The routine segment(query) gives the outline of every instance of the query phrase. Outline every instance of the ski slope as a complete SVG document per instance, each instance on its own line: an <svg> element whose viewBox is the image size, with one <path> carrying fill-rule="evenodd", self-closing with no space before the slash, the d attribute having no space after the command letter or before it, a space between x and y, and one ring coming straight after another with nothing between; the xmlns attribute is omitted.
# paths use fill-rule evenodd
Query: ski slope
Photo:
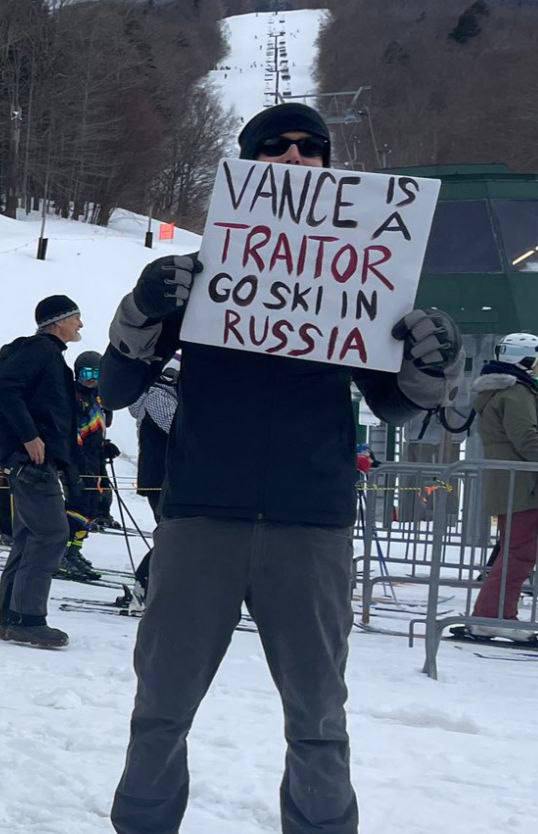
<svg viewBox="0 0 538 834"><path fill-rule="evenodd" d="M538 661L514 653L511 660L500 659L509 652L497 647L480 650L488 659L476 657L471 647L442 643L439 654L440 680L434 683L421 674L423 646L420 640L409 650L405 639L352 631L348 672L352 775L361 806L361 834L534 834L538 812L536 693L538 682ZM137 620L98 614L60 611L64 596L112 601L119 591L53 580L49 622L68 631L72 641L66 650L47 652L0 642L2 685L0 689L0 833L5 834L111 834L109 813L113 792L123 766L135 683L131 659ZM238 631L190 734L191 798L181 834L278 834L278 795L284 756L282 711L256 635ZM132 286L144 264L159 255L193 251L200 238L178 229L174 243L157 243L154 251L143 248L147 219L118 210L107 230L54 218L48 222L49 252L46 262L34 260L40 221L35 217L13 221L0 217L0 344L34 330L33 310L40 297L65 291L80 304L85 325L82 342L69 348L67 359L71 364L79 351L105 348L108 326L117 302ZM245 120L269 102L265 67L251 67L259 52L264 58L272 15L259 14L228 19L231 53L222 61L234 69L214 71L213 82L222 86L223 98ZM322 15L317 11L284 14L290 65L290 92L298 95L311 89L312 44ZM136 442L133 422L126 412L116 413L110 436L124 452L116 466L125 482L125 500L143 529L150 529L151 518L146 501L133 493ZM92 535L84 552L98 566L124 570L130 568L125 543L119 536ZM135 561L146 552L140 539L131 539ZM383 624L404 629L405 621L387 617ZM424 600L424 588L405 592Z"/></svg>
<svg viewBox="0 0 538 834"><path fill-rule="evenodd" d="M284 99L290 96L302 96L316 92L316 86L313 76L316 51L316 39L321 25L327 14L324 10L303 10L283 13L255 13L230 17L223 23L223 29L229 45L229 52L209 75L209 81L218 92L224 109L232 109L241 123L246 123L256 112L275 103L276 72L279 76L278 87Z"/></svg>

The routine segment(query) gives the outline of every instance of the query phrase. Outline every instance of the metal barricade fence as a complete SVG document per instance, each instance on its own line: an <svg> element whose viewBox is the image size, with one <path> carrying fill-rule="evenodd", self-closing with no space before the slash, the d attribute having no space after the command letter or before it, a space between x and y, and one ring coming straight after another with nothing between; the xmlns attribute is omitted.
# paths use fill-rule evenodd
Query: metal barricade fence
<svg viewBox="0 0 538 834"><path fill-rule="evenodd" d="M424 670L430 677L437 677L436 657L443 630L453 624L497 625L511 629L523 627L521 622L503 618L508 562L507 556L509 544L517 472L536 472L538 485L538 463L478 460L445 465L435 464L392 463L384 465L371 474L365 491L359 490L359 526L363 526L364 542L362 589L363 604L362 623L368 625L374 588L377 583L420 584L428 586L427 612L424 619L415 619L410 624L410 645L413 641L415 627L418 623L425 625L426 660ZM472 617L473 592L483 584L476 579L485 571L490 549L498 539L496 521L489 519L482 508L482 496L485 473L492 472L508 472L507 512L503 553L500 594L496 619ZM463 610L460 614L447 617L437 617L440 586L465 589ZM537 611L538 582L531 586L532 595L529 620L522 623L525 627L538 630ZM400 508L411 494L419 510L411 518L408 510L401 520ZM380 575L374 575L372 560L376 560L377 550L383 553L384 569ZM538 561L538 553L535 553L535 571Z"/></svg>

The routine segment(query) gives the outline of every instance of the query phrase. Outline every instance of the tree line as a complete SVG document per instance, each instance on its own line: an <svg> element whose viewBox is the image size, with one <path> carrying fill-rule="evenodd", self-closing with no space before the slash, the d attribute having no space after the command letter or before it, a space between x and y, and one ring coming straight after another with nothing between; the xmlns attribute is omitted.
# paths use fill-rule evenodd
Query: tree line
<svg viewBox="0 0 538 834"><path fill-rule="evenodd" d="M359 120L335 129L338 156L355 167L375 168L430 164L504 162L514 171L534 171L538 164L534 107L538 91L538 54L535 44L538 8L534 0L408 0L326 0L331 13L319 39L318 79L321 91L352 90L364 85L372 87L358 98Z"/></svg>
<svg viewBox="0 0 538 834"><path fill-rule="evenodd" d="M198 230L217 161L225 152L236 125L230 115L222 112L212 90L199 82L226 51L218 23L223 10L219 0L183 0L162 5L149 0L94 0L85 3L66 0L0 0L0 210L14 218L17 207L38 208L44 200L65 217L83 218L106 226L114 208L119 205Z"/></svg>

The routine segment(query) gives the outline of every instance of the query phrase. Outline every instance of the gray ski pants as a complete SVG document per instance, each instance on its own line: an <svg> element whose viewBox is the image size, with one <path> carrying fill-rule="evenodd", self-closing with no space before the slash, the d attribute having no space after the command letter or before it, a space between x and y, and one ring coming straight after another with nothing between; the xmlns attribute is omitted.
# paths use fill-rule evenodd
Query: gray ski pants
<svg viewBox="0 0 538 834"><path fill-rule="evenodd" d="M271 673L284 707L287 755L280 795L283 834L356 834L358 827L357 805L349 774L349 748L344 709L347 692L344 680L348 636L352 625L350 598L351 566L348 529L198 517L162 520L157 528L151 565L147 608L139 628L134 657L138 683L125 769L115 796L111 819L117 834L177 834L188 798L187 736L196 712L222 660L240 617L243 600L256 622Z"/></svg>
<svg viewBox="0 0 538 834"><path fill-rule="evenodd" d="M9 477L13 506L13 544L0 581L0 611L5 612L9 609L19 614L38 616L46 616L52 577L59 565L69 537L69 527L66 515L64 500L56 468L49 463L38 467L31 464L25 464L17 475L13 474Z"/></svg>

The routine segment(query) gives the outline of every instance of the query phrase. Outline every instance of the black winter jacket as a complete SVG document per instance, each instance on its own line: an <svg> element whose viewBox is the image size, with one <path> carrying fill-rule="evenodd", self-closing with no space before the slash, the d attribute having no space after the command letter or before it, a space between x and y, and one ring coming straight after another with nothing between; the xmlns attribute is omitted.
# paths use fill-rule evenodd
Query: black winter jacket
<svg viewBox="0 0 538 834"><path fill-rule="evenodd" d="M182 342L181 383L181 405L170 433L163 510L164 517L204 516L270 520L278 522L341 526L353 525L356 515L355 431L352 412L350 385L353 378L374 412L389 423L402 424L421 410L407 399L398 388L395 374L353 369L327 364ZM157 374L179 345L177 320L167 318L154 353L162 360L149 364L126 356L109 344L101 365L100 390L107 407L117 409L132 403Z"/></svg>
<svg viewBox="0 0 538 834"><path fill-rule="evenodd" d="M62 356L67 346L53 334L39 333L30 337L21 337L0 349L0 462L5 463L15 451L25 453L23 444L39 436L45 444L46 460L64 469L71 468L76 461L77 435L75 409L75 392L73 375Z"/></svg>

